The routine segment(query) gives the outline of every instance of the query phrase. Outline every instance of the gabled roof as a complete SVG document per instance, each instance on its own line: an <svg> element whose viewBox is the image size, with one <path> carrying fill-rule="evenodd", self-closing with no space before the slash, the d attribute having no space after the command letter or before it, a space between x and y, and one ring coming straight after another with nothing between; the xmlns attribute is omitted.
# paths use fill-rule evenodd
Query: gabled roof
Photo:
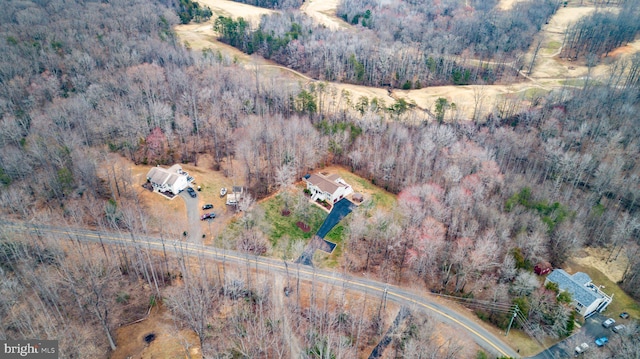
<svg viewBox="0 0 640 359"><path fill-rule="evenodd" d="M172 186L177 182L181 175L176 172L179 168L181 171L181 167L179 165L175 165L168 169L160 167L155 167L151 168L147 175L148 180L158 185L162 185L166 184Z"/></svg>
<svg viewBox="0 0 640 359"><path fill-rule="evenodd" d="M160 184L164 184L169 174L165 169L158 167L155 167L151 168L147 175L147 178L153 183Z"/></svg>
<svg viewBox="0 0 640 359"><path fill-rule="evenodd" d="M328 193L333 194L341 185L337 184L337 183L317 174L312 174L305 180L315 186L317 186L321 190Z"/></svg>
<svg viewBox="0 0 640 359"><path fill-rule="evenodd" d="M584 285L592 281L586 273L579 272L573 275L573 276L561 269L555 269L547 278L548 280L557 284L560 290L569 292L574 300L583 305L588 306L598 299L602 298L602 295L593 290L590 289ZM589 280L585 282L586 278Z"/></svg>
<svg viewBox="0 0 640 359"><path fill-rule="evenodd" d="M576 272L576 273L572 275L573 280L580 284L584 286L592 281L590 277L585 273L581 272Z"/></svg>

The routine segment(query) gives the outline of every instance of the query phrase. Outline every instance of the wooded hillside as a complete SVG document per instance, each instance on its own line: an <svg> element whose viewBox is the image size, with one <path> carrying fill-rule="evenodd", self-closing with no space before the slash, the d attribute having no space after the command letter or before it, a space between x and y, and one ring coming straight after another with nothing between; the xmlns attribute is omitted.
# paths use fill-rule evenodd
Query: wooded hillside
<svg viewBox="0 0 640 359"><path fill-rule="evenodd" d="M139 185L108 161L106 154L118 154L138 164L192 163L197 166L199 155L211 154L217 171L233 163L242 165L248 190L260 199L280 188L283 167L296 179L324 165L339 164L398 196L398 206L382 212L365 207L348 218L341 267L355 273L364 272L399 285L413 279L424 288L527 308L533 334L558 338L571 333L573 312L549 289L542 288L530 269L541 260L559 266L585 246L604 247L611 258L625 255L629 262L619 286L640 300L640 123L640 56L612 67L610 76L575 87L568 86L521 107L517 98L497 98L492 114L473 122L447 122L451 105L444 100L436 117L413 111L405 100L386 105L381 99L353 98L320 81L305 85L283 81L281 76L244 68L221 52L188 50L177 42L171 27L179 22L179 3L146 0L97 2L51 0L4 3L0 18L0 205L2 218L118 230L138 235L149 232L143 207L131 187ZM218 18L215 25L224 40L249 52L260 54L321 79L394 87L498 81L519 66L484 66L459 59L471 56L518 64L519 51L527 50L532 36L553 12L555 3L522 2L511 12L497 14L491 5L477 0L468 8L453 0L427 9L422 2L373 7L377 2L344 2L339 13L355 26L351 34L320 28L296 11L265 17L257 30L248 29L240 19ZM0 249L9 266L1 264L0 338L74 335L86 323L98 334L114 325L105 313L119 295L111 287L86 287L108 281L147 282L153 287L153 274L145 271L152 257L123 260L120 266L101 262L65 268L64 254L49 255L47 245L16 245L7 234L0 234ZM97 349L90 346L95 337L83 334L80 341L67 343L69 356L86 357L108 347L104 336ZM58 266L50 288L39 288L26 269L50 273L49 266ZM261 305L261 288L251 288L252 303L235 307L238 319ZM356 322L332 323L332 339L353 334ZM71 317L80 317L65 334L48 327L49 315L61 326ZM33 328L22 326L35 307L46 309ZM337 313L307 313L319 328ZM12 296L14 286L21 287L15 299L33 294L34 301L20 308ZM505 313L487 313L488 320L503 328L508 318ZM87 309L85 292L97 292L97 312ZM260 353L268 356L283 348L275 332L272 346ZM305 347L310 350L323 343L320 337L306 338ZM416 21L399 21L399 14L410 9ZM205 290L218 291L223 284L211 280ZM355 343L341 354L346 358L359 349ZM609 347L621 353L626 342L618 341ZM411 342L420 353L416 338L428 338L428 334L415 334ZM90 284L81 281L87 274L100 279ZM275 315L267 306L258 313ZM609 49L593 45L596 52Z"/></svg>

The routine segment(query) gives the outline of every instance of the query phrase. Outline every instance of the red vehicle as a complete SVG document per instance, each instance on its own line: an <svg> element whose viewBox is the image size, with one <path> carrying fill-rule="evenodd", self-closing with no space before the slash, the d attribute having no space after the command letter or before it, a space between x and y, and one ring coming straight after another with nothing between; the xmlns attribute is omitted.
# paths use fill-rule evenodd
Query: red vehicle
<svg viewBox="0 0 640 359"><path fill-rule="evenodd" d="M215 213L206 213L201 216L201 220L214 219L216 217Z"/></svg>

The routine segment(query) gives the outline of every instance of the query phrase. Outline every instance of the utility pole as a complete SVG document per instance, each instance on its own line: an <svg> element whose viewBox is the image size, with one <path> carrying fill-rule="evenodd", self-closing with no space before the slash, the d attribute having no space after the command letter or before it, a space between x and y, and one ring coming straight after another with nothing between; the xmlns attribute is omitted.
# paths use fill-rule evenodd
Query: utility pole
<svg viewBox="0 0 640 359"><path fill-rule="evenodd" d="M510 329L515 318L519 309L517 303L515 306L513 315L511 319L507 330L505 336L508 336Z"/></svg>

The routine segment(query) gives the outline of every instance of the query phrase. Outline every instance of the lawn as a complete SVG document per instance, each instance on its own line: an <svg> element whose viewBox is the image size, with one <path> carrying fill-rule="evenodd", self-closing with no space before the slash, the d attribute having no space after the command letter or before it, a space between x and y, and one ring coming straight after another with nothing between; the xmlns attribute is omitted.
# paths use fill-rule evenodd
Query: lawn
<svg viewBox="0 0 640 359"><path fill-rule="evenodd" d="M282 211L285 207L282 195L277 195L260 202L259 206L264 210L264 229L274 249L279 248L290 250L292 242L300 239L304 239L306 243L316 232L325 220L327 213L311 203L305 204L297 204L298 198L292 195L289 205L289 209L291 212L289 216L283 216ZM305 232L297 226L298 220L310 226L310 231ZM278 242L284 238L290 242L286 245ZM274 253L274 256L279 256L283 253ZM303 207L304 211L300 211ZM301 189L296 188L296 191Z"/></svg>
<svg viewBox="0 0 640 359"><path fill-rule="evenodd" d="M334 166L325 169L322 171L333 173L337 173L348 183L352 186L355 192L361 192L367 195L369 195L373 203L373 206L377 206L382 208L389 209L395 205L397 201L395 195L373 184L368 180L356 175L342 167Z"/></svg>
<svg viewBox="0 0 640 359"><path fill-rule="evenodd" d="M338 264L341 256L343 252L345 226L341 223L332 228L326 236L325 239L329 241L337 244L337 245L332 253L326 256L321 260L320 265L322 267L335 268Z"/></svg>
<svg viewBox="0 0 640 359"><path fill-rule="evenodd" d="M591 267L580 265L574 262L569 262L569 265L574 273L580 271L588 274L591 278L593 283L597 285L604 285L602 290L609 295L613 295L612 303L608 306L604 313L606 315L618 320L618 315L624 311L628 312L634 318L640 318L640 305L617 285L601 272Z"/></svg>

